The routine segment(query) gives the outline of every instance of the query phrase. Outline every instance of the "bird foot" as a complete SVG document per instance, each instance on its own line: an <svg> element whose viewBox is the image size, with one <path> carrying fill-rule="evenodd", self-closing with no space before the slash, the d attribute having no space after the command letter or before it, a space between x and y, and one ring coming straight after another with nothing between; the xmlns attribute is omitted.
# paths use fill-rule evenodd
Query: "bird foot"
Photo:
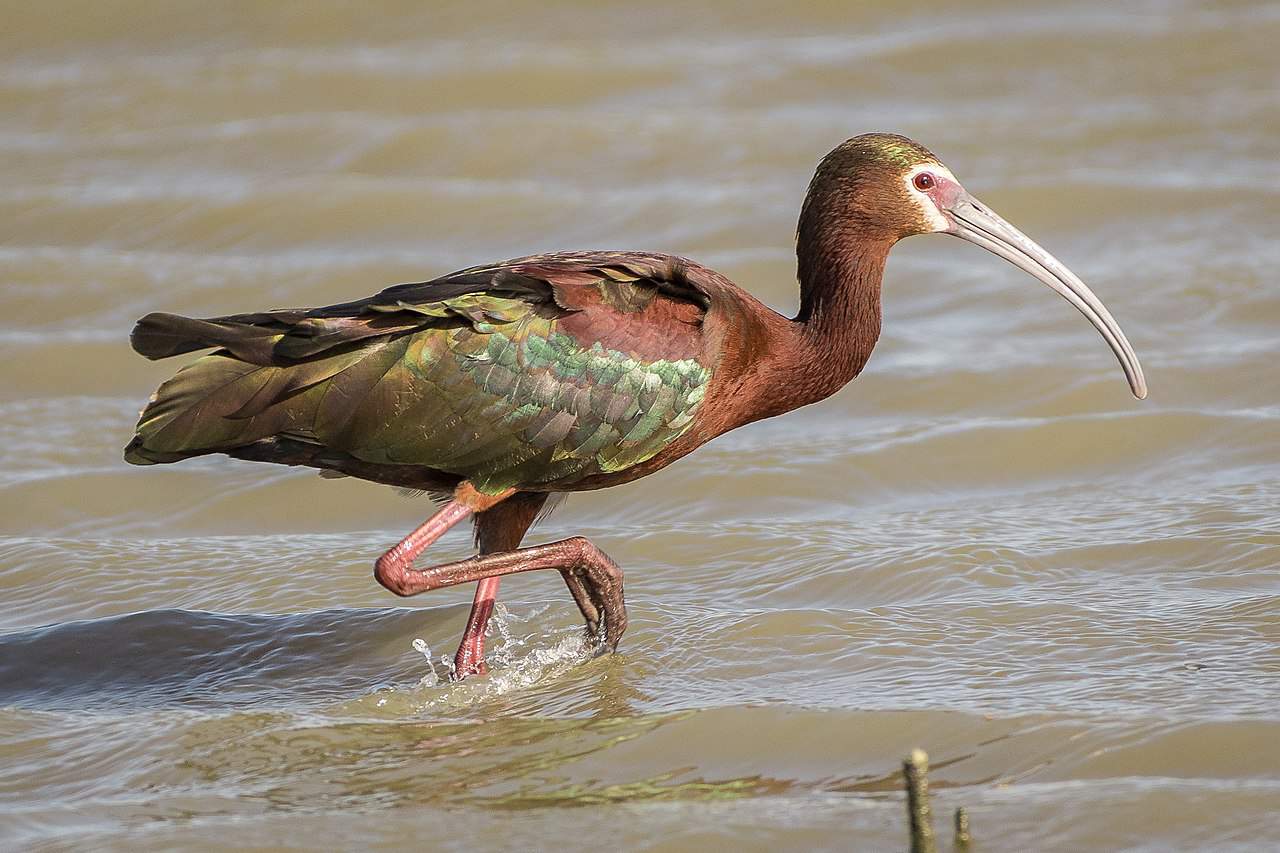
<svg viewBox="0 0 1280 853"><path fill-rule="evenodd" d="M611 638L604 623L590 624L585 625L583 637L593 659L609 654L616 653L620 635Z"/></svg>

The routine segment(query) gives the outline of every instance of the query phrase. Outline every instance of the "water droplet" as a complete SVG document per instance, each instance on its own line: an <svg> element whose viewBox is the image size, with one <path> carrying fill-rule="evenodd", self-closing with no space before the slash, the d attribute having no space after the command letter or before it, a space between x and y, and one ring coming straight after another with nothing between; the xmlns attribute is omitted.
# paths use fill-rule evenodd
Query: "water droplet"
<svg viewBox="0 0 1280 853"><path fill-rule="evenodd" d="M424 657L430 669L429 673L425 674L418 684L423 686L432 686L439 683L439 675L432 660L431 651L427 643L422 638L415 638L412 642L412 647Z"/></svg>

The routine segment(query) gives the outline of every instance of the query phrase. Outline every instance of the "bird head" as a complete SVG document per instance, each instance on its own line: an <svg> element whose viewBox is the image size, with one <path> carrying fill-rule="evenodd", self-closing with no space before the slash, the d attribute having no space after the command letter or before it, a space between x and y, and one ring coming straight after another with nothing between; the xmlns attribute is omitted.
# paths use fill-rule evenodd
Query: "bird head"
<svg viewBox="0 0 1280 853"><path fill-rule="evenodd" d="M949 234L975 244L999 256L1058 292L1094 325L1118 358L1134 396L1141 400L1148 394L1145 379L1135 352L1110 312L1084 282L1053 256L965 190L953 173L922 145L901 135L873 133L851 138L828 154L819 165L804 206L819 216L830 216L862 235L871 235L890 242L909 236L931 233ZM802 230L806 218L802 212Z"/></svg>

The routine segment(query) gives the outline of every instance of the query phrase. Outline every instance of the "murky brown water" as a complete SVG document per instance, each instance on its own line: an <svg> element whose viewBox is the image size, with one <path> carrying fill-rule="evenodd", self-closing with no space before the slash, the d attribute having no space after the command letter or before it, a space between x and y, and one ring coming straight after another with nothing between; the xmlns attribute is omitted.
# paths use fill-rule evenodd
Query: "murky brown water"
<svg viewBox="0 0 1280 853"><path fill-rule="evenodd" d="M6 4L0 47L0 829L5 848L155 850L182 847L649 849L902 848L905 819L894 768L913 745L931 751L940 813L966 803L982 850L1261 849L1280 844L1280 287L1280 165L1280 8L1273 4L969 3L946 12L921 4L581 4L357 5ZM817 158L847 135L897 129L930 144L978 194L1079 271L1119 317L1147 367L1152 398L1137 404L1101 340L1063 301L994 258L952 239L919 238L894 250L886 285L886 333L864 377L826 404L731 434L646 482L570 500L535 536L591 535L626 568L632 623L619 656L583 662L573 607L555 577L508 581L495 674L460 685L432 686L428 659L451 651L466 614L466 589L400 602L371 582L370 561L430 510L385 488L219 459L139 470L119 459L139 404L176 364L147 364L126 346L131 320L150 309L200 315L342 300L478 262L556 247L675 250L716 266L784 311L795 306L791 242L799 201ZM437 549L446 558L468 552L461 532Z"/></svg>

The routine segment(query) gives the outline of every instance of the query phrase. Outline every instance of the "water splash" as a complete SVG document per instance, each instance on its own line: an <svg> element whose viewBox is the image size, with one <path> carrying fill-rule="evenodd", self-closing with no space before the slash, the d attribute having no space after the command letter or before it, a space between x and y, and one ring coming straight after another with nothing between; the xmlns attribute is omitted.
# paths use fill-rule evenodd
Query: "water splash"
<svg viewBox="0 0 1280 853"><path fill-rule="evenodd" d="M402 686L382 688L354 704L367 706L369 701L383 713L402 714L419 714L435 710L453 710L474 705L516 690L528 688L544 680L561 675L592 658L593 650L580 627L555 630L523 631L521 627L537 620L549 607L542 606L520 616L513 614L504 603L497 603L485 635L491 637L496 635L497 640L486 656L490 673L454 682L455 665L451 656L442 653L437 663L427 642L421 638L415 638L410 645L426 661L427 669L418 682L409 687Z"/></svg>
<svg viewBox="0 0 1280 853"><path fill-rule="evenodd" d="M412 643L413 648L423 655L429 668L428 673L424 674L422 678L419 682L419 686L434 686L441 681L431 657L431 651L426 641L421 638L415 638ZM444 660L448 661L449 675L452 676L452 662L445 658Z"/></svg>
<svg viewBox="0 0 1280 853"><path fill-rule="evenodd" d="M525 620L520 620L513 616L505 604L498 601L495 605L493 616L487 626L486 636L491 637L495 630L499 636L500 641L492 652L492 663L502 666L508 665L513 661L518 650L526 646L533 635L529 634L519 638L513 634L512 626L522 621L529 621L547 609L545 606L529 615Z"/></svg>

